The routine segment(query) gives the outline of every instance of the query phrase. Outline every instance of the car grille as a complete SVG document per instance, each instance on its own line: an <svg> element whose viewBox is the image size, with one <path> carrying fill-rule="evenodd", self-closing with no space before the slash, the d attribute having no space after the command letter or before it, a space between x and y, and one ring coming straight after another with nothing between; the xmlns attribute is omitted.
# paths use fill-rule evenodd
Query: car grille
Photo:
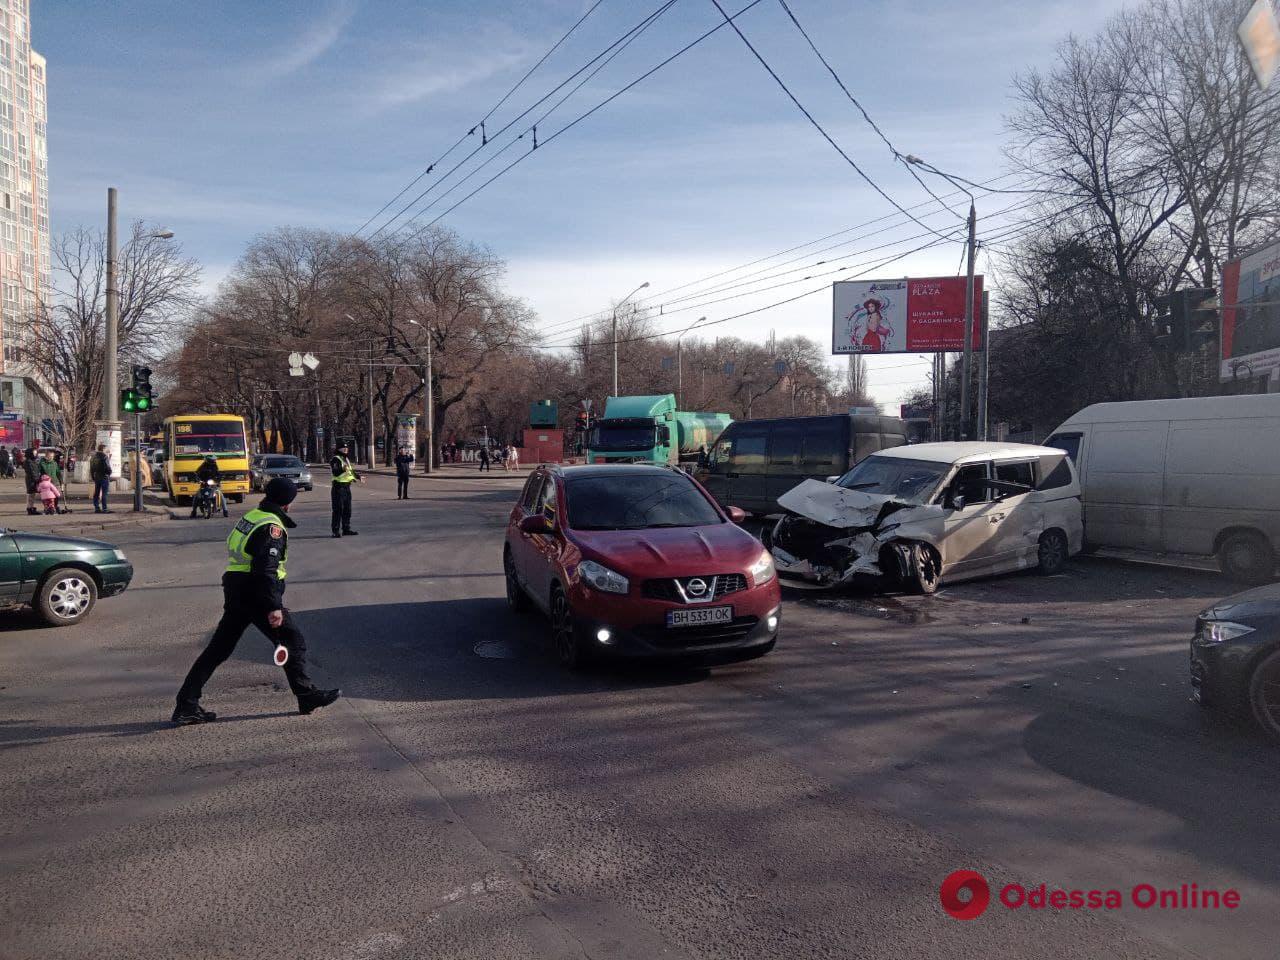
<svg viewBox="0 0 1280 960"><path fill-rule="evenodd" d="M643 626L634 630L637 636L656 647L671 650L739 641L748 635L759 622L759 617L748 616L736 618L728 623L691 627L668 628L664 626Z"/></svg>
<svg viewBox="0 0 1280 960"><path fill-rule="evenodd" d="M676 603L707 603L746 589L747 585L746 577L741 574L723 574L690 577L645 580L641 593L647 598ZM708 591L695 599L688 591L688 583L693 580L702 580L708 587Z"/></svg>

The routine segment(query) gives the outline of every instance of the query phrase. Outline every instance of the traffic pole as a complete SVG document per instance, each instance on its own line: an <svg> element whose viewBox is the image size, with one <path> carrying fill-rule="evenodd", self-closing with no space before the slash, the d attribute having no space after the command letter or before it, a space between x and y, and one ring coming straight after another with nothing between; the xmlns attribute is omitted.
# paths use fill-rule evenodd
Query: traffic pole
<svg viewBox="0 0 1280 960"><path fill-rule="evenodd" d="M977 429L979 439L985 441L989 439L988 414L989 380L988 381L990 348L989 335L989 293L984 290L981 303L980 336L981 350L979 362Z"/></svg>
<svg viewBox="0 0 1280 960"><path fill-rule="evenodd" d="M976 211L974 203L971 201L968 220L967 265L964 334L960 395L959 440L971 440L971 428L969 398L969 391L972 357L972 344L974 325L973 295L976 248Z"/></svg>
<svg viewBox="0 0 1280 960"><path fill-rule="evenodd" d="M117 366L119 294L117 283L117 189L111 186L108 190L107 245L106 256L106 277L104 385L103 420L113 423L119 419L118 375Z"/></svg>
<svg viewBox="0 0 1280 960"><path fill-rule="evenodd" d="M135 441L134 462L134 512L143 512L143 496L141 480L142 476L141 469L141 413L135 413L134 422L134 437Z"/></svg>

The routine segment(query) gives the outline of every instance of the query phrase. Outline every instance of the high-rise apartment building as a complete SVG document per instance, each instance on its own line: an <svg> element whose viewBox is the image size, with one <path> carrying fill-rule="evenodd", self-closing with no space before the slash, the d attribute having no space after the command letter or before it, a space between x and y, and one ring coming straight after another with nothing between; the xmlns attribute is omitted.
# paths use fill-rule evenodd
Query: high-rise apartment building
<svg viewBox="0 0 1280 960"><path fill-rule="evenodd" d="M34 332L39 307L50 288L50 234L47 157L47 80L45 59L31 49L30 0L0 0L0 342L3 346L0 361L0 443L8 445L20 439L29 443L46 438L55 422L55 404L47 377L24 361L23 345Z"/></svg>

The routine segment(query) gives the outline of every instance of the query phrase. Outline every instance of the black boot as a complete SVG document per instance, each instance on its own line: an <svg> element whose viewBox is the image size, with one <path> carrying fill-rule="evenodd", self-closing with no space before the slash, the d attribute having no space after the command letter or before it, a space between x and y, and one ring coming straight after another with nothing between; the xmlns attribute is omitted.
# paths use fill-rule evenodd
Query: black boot
<svg viewBox="0 0 1280 960"><path fill-rule="evenodd" d="M351 536L358 535L358 532L351 529L346 529L342 532L344 536Z"/></svg>
<svg viewBox="0 0 1280 960"><path fill-rule="evenodd" d="M204 709L197 703L189 705L180 704L176 707L171 719L175 725L191 725L216 721L216 713Z"/></svg>
<svg viewBox="0 0 1280 960"><path fill-rule="evenodd" d="M299 696L298 701L300 714L306 715L312 713L315 709L333 704L340 696L340 689L317 690Z"/></svg>

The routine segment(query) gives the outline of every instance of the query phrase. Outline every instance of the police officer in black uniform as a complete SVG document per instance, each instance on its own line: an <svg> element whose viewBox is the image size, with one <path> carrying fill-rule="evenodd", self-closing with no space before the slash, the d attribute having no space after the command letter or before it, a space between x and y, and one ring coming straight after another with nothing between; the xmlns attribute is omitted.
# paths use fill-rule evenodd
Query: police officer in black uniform
<svg viewBox="0 0 1280 960"><path fill-rule="evenodd" d="M331 528L333 537L359 535L351 527L351 484L357 482L363 483L363 478L353 469L348 456L348 446L346 441L340 441L335 454L331 459L330 464L332 473L331 502L332 509Z"/></svg>
<svg viewBox="0 0 1280 960"><path fill-rule="evenodd" d="M266 485L264 498L259 507L250 511L236 524L227 540L228 562L223 578L224 613L209 643L192 666L178 694L172 721L179 726L214 721L217 714L203 709L199 702L205 683L234 650L245 629L252 624L277 645L276 662L282 665L302 715L333 703L340 697L339 689L318 690L305 672L306 643L283 603L288 545L287 530L296 526L287 511L297 494L296 485L286 478L274 478Z"/></svg>

